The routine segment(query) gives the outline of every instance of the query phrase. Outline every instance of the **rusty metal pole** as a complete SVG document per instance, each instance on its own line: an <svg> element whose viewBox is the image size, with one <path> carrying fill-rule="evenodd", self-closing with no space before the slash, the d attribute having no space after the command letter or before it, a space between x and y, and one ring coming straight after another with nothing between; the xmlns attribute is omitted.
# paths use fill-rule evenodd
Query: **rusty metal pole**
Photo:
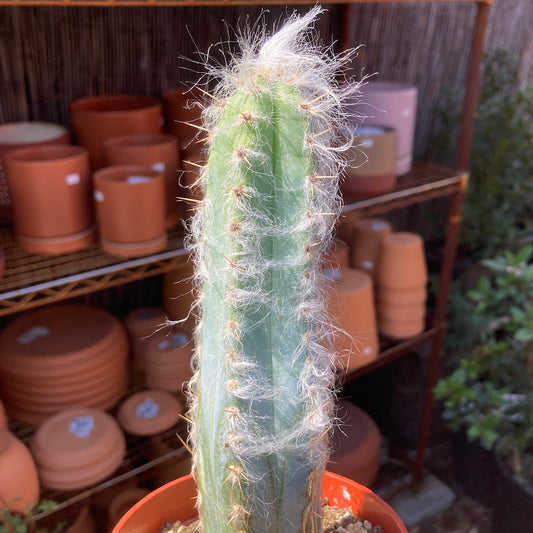
<svg viewBox="0 0 533 533"><path fill-rule="evenodd" d="M440 361L446 330L446 310L459 236L462 203L467 186L470 151L472 144L474 115L479 92L479 86L485 34L488 22L491 0L478 1L468 67L465 93L462 110L461 125L456 151L455 168L465 173L459 191L453 194L450 199L447 227L440 273L434 325L440 329L433 342L429 358L417 445L417 455L413 469L413 488L417 488L422 480L426 451L428 446L434 402L433 390L439 376Z"/></svg>

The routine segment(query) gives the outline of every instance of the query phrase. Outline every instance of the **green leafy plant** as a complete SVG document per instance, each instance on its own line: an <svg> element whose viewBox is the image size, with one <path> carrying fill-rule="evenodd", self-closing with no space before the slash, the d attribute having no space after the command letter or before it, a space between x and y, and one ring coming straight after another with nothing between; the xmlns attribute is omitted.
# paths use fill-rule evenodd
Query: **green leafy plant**
<svg viewBox="0 0 533 533"><path fill-rule="evenodd" d="M53 530L38 528L35 522L35 516L41 512L50 511L56 507L57 503L51 500L42 500L36 505L26 514L20 513L16 513L7 508L0 509L0 533L60 533L66 527L66 523L63 521L57 523Z"/></svg>
<svg viewBox="0 0 533 533"><path fill-rule="evenodd" d="M343 125L342 93L334 80L343 61L315 47L307 38L310 24L322 9L317 7L301 18L294 17L274 35L245 42L240 57L223 70L210 107L204 113L204 131L208 131L209 157L201 176L204 194L191 226L191 247L195 254L200 316L196 337L195 374L191 383L190 436L194 453L193 472L199 490L198 507L203 532L321 531L321 482L328 454L328 437L332 416L333 353L326 347L330 333L325 314L320 258L328 243L339 208L337 185L340 146L336 146L337 133Z"/></svg>
<svg viewBox="0 0 533 533"><path fill-rule="evenodd" d="M514 254L508 251L493 259L488 259L481 262L490 270L490 276L481 277L476 288L468 292L468 296L475 305L474 313L477 318L479 344L471 349L471 353L461 358L456 369L448 376L439 380L435 390L435 397L443 402L443 415L454 432L464 428L470 440L478 440L486 449L491 449L499 438L506 434L508 446L514 448L517 457L521 455L528 464L532 443L531 421L533 416L533 389L531 372L533 368L533 268L531 261L533 254L533 246L529 245ZM526 470L521 466L520 471Z"/></svg>

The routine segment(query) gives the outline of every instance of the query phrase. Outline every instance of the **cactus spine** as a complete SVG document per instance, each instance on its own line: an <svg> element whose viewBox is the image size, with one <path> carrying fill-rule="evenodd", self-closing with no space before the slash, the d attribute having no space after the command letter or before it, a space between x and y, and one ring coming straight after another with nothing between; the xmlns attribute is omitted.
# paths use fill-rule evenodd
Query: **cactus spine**
<svg viewBox="0 0 533 533"><path fill-rule="evenodd" d="M332 353L325 347L328 330L324 312L320 257L329 240L339 205L337 190L338 160L333 144L341 113L339 90L333 84L340 60L318 52L306 42L306 31L321 9L317 7L301 18L294 17L270 39L263 37L245 46L241 58L222 72L222 81L213 97L213 105L204 112L205 127L210 133L208 162L201 175L205 196L192 221L190 245L195 253L200 316L196 337L196 371L191 384L191 440L194 451L194 473L199 489L198 503L202 532L312 532L321 530L320 484L327 456L332 406Z"/></svg>

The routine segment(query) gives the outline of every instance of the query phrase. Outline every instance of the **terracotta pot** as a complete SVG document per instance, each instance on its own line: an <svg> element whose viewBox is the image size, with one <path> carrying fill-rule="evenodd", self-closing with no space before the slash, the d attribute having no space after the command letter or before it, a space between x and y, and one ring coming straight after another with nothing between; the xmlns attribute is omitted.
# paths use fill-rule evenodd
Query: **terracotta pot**
<svg viewBox="0 0 533 533"><path fill-rule="evenodd" d="M346 153L348 164L344 173L344 178L340 184L341 192L347 196L371 196L384 193L394 188L396 181L396 158L398 141L396 129L384 126L361 126L355 131L352 146Z"/></svg>
<svg viewBox="0 0 533 533"><path fill-rule="evenodd" d="M353 223L353 229L351 249L351 264L353 268L365 271L374 279L375 275L377 262L380 254L381 245L383 238L391 233L392 228L389 222L384 219L371 217L357 220Z"/></svg>
<svg viewBox="0 0 533 533"><path fill-rule="evenodd" d="M89 150L91 169L96 170L105 166L105 157L104 140L124 135L139 134L160 134L163 129L162 106L159 101L151 97L134 95L112 95L108 96L89 97L72 102L69 107L71 127L78 143Z"/></svg>
<svg viewBox="0 0 533 533"><path fill-rule="evenodd" d="M184 408L181 402L174 396L166 391L156 390L145 390L131 396L124 401L119 408L117 414L117 419L125 432L133 435L144 436L155 435L163 432L171 428L177 423Z"/></svg>
<svg viewBox="0 0 533 533"><path fill-rule="evenodd" d="M102 169L94 173L95 201L102 249L109 254L124 257L134 257L156 253L164 249L167 243L165 207L165 187L163 174L150 169L137 166L117 166Z"/></svg>
<svg viewBox="0 0 533 533"><path fill-rule="evenodd" d="M376 359L379 351L372 282L371 278L364 272L352 269L326 270L325 274L333 281L328 288L328 310L334 324L340 331L334 336L334 348L338 354L337 367L349 371L365 365Z"/></svg>
<svg viewBox="0 0 533 533"><path fill-rule="evenodd" d="M71 405L85 405L106 409L117 403L125 392L128 376L127 364L129 347L125 330L120 321L103 309L91 306L66 304L48 307L29 312L12 320L0 334L0 384L6 408L10 414L21 421L30 424L40 424L48 417Z"/></svg>
<svg viewBox="0 0 533 533"><path fill-rule="evenodd" d="M192 375L191 365L192 349L192 342L187 334L182 331L175 331L171 333L161 331L154 335L147 345L145 353L145 375L146 383L149 388L161 390L176 393L182 391L183 384L189 380Z"/></svg>
<svg viewBox="0 0 533 533"><path fill-rule="evenodd" d="M425 324L424 317L416 320L391 320L384 317L378 316L378 328L380 333L394 339L405 339L419 334L423 332L425 328Z"/></svg>
<svg viewBox="0 0 533 533"><path fill-rule="evenodd" d="M124 321L129 334L134 363L140 368L144 368L144 350L152 335L156 333L161 327L165 325L167 318L166 314L162 309L154 307L143 307L133 310L126 316Z"/></svg>
<svg viewBox="0 0 533 533"><path fill-rule="evenodd" d="M361 99L362 103L358 105L358 112L366 116L365 125L389 126L397 131L398 138L396 164L396 175L403 175L410 171L412 164L412 157L417 107L417 88L408 84L385 81L381 82L372 82L365 84L361 87Z"/></svg>
<svg viewBox="0 0 533 533"><path fill-rule="evenodd" d="M107 166L134 165L151 168L157 172L162 172L165 180L165 192L167 228L174 227L180 218L178 208L180 202L176 198L184 195L178 182L179 154L177 139L173 135L155 134L137 134L108 139L104 143Z"/></svg>
<svg viewBox="0 0 533 533"><path fill-rule="evenodd" d="M406 232L393 232L382 239L376 275L376 283L381 287L385 287L392 290L413 290L425 287L427 280L427 270L423 240L418 234Z"/></svg>
<svg viewBox="0 0 533 533"><path fill-rule="evenodd" d="M47 487L62 490L72 490L87 487L104 479L113 473L122 462L126 450L124 437L116 421L109 414L97 409L79 407L63 411L46 420L37 430L31 444L31 449L37 465L41 482Z"/></svg>
<svg viewBox="0 0 533 533"><path fill-rule="evenodd" d="M10 191L12 203L14 229L20 246L28 252L50 254L71 252L82 248L97 240L93 213L92 190L89 173L88 152L83 147L64 145L48 145L36 147L19 149L5 155L6 175Z"/></svg>
<svg viewBox="0 0 533 533"><path fill-rule="evenodd" d="M395 290L380 286L376 286L376 294L378 302L388 305L394 306L413 305L424 305L427 299L427 290L426 286L414 289Z"/></svg>
<svg viewBox="0 0 533 533"><path fill-rule="evenodd" d="M196 498L196 486L191 476L185 476L159 488L132 507L123 517L114 529L112 533L158 533L162 525L169 522L190 520L195 518L197 514L195 506ZM374 525L381 525L385 533L407 533L407 530L399 517L389 505L367 488L346 478L326 471L322 485L323 493L331 505L342 507L350 507L358 518L369 521Z"/></svg>
<svg viewBox="0 0 533 533"><path fill-rule="evenodd" d="M376 304L376 310L378 318L392 321L424 321L426 314L426 308L424 304L398 305L390 305L378 300Z"/></svg>
<svg viewBox="0 0 533 533"><path fill-rule="evenodd" d="M12 511L24 513L28 513L39 499L39 484L36 466L28 448L8 430L2 429L0 433L0 508L8 508Z"/></svg>
<svg viewBox="0 0 533 533"><path fill-rule="evenodd" d="M341 421L338 426L334 428L332 439L332 453L326 468L330 471L349 478L365 486L370 487L375 479L379 470L381 443L381 435L378 427L372 418L364 411L348 400L339 400L337 415Z"/></svg>
<svg viewBox="0 0 533 533"><path fill-rule="evenodd" d="M191 123L201 126L201 115L203 107L201 104L203 98L200 90L194 89L176 89L167 91L163 95L167 131L178 138L180 148L188 148L194 140L199 130L187 124Z"/></svg>
<svg viewBox="0 0 533 533"><path fill-rule="evenodd" d="M10 151L25 147L40 146L51 144L70 144L70 135L68 130L62 125L51 123L34 121L36 122L21 122L7 123L0 125L0 221L7 221L11 219L10 196L4 169L3 157Z"/></svg>
<svg viewBox="0 0 533 533"><path fill-rule="evenodd" d="M109 504L108 511L108 527L110 531L130 508L150 493L148 490L140 487L134 487L122 491L113 498Z"/></svg>
<svg viewBox="0 0 533 533"><path fill-rule="evenodd" d="M193 313L193 306L195 299L193 281L192 279L194 270L193 265L192 258L189 257L187 261L182 263L178 268L164 274L162 278L162 298L163 306L169 319L181 321L179 326L191 336L196 325L196 319Z"/></svg>
<svg viewBox="0 0 533 533"><path fill-rule="evenodd" d="M322 260L323 269L330 269L349 268L350 249L347 243L335 237L331 242L330 246Z"/></svg>

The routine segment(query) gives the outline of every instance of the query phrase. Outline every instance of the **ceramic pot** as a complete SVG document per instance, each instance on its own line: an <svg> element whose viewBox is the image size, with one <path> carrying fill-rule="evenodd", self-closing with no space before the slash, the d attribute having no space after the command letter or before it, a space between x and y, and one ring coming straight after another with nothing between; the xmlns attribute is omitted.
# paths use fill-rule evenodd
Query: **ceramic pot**
<svg viewBox="0 0 533 533"><path fill-rule="evenodd" d="M196 326L196 319L193 313L193 306L195 301L193 279L194 268L193 267L192 258L188 258L188 260L183 262L179 267L171 271L165 273L162 278L162 300L165 311L169 319L180 321L180 328L185 331L191 336Z"/></svg>
<svg viewBox="0 0 533 533"><path fill-rule="evenodd" d="M8 508L12 511L27 514L39 499L39 482L35 463L27 447L7 429L0 429L0 508Z"/></svg>
<svg viewBox="0 0 533 533"><path fill-rule="evenodd" d="M501 453L502 445L502 441L498 441L493 451L495 462L495 482L491 487L494 491L492 521L492 533L513 533L523 531L528 531L531 527L531 514L533 507L533 486L513 474L505 463Z"/></svg>
<svg viewBox="0 0 533 533"><path fill-rule="evenodd" d="M6 179L3 158L10 151L25 147L41 146L51 144L70 144L70 134L66 128L58 124L37 121L35 122L21 122L7 123L0 125L0 221L7 221L11 219L10 196Z"/></svg>
<svg viewBox="0 0 533 533"><path fill-rule="evenodd" d="M386 318L378 315L377 319L379 332L384 335L393 339L398 339L398 340L410 338L423 332L425 328L425 320L422 318L411 320L402 320Z"/></svg>
<svg viewBox="0 0 533 533"><path fill-rule="evenodd" d="M398 306L424 305L427 299L427 291L426 286L415 289L398 290L388 289L385 287L376 287L377 298L378 302L385 305L389 305L393 307Z"/></svg>
<svg viewBox="0 0 533 533"><path fill-rule="evenodd" d="M156 253L164 249L167 243L165 205L165 185L163 173L137 166L117 166L102 169L94 173L94 192L101 247L107 253L122 257L136 257Z"/></svg>
<svg viewBox="0 0 533 533"><path fill-rule="evenodd" d="M181 402L173 395L165 391L157 390L146 390L135 394L126 399L118 409L117 416L119 423L125 432L133 435L144 436L156 435L165 431L176 425L184 408Z"/></svg>
<svg viewBox="0 0 533 533"><path fill-rule="evenodd" d="M345 170L343 179L340 184L341 191L346 196L372 196L384 193L394 188L396 181L396 157L398 142L396 129L384 126L361 126L355 131L352 145L346 154L348 165Z"/></svg>
<svg viewBox="0 0 533 533"><path fill-rule="evenodd" d="M379 350L375 312L372 280L366 273L353 269L325 270L325 275L332 281L327 291L328 313L334 325L340 329L334 338L334 348L338 355L337 364L338 368L348 371L354 370L369 363L377 358Z"/></svg>
<svg viewBox="0 0 533 533"><path fill-rule="evenodd" d="M182 391L184 383L188 381L192 375L191 365L192 349L192 342L189 336L183 331L175 331L171 333L162 331L154 335L147 345L145 353L145 378L148 388L177 393Z"/></svg>
<svg viewBox="0 0 533 533"><path fill-rule="evenodd" d="M393 232L382 238L376 276L376 283L381 287L385 287L392 290L415 290L426 286L427 280L427 269L423 241L420 235L407 232Z"/></svg>
<svg viewBox="0 0 533 533"><path fill-rule="evenodd" d="M113 498L109 504L108 511L108 526L110 532L116 524L129 509L143 498L149 494L149 490L139 487L134 487L122 491L115 496Z"/></svg>
<svg viewBox="0 0 533 533"><path fill-rule="evenodd" d="M69 107L71 127L78 144L86 147L89 152L91 168L93 171L105 167L105 157L104 140L124 135L141 134L160 134L163 130L162 104L152 97L133 95L111 95L105 96L89 97L72 102Z"/></svg>
<svg viewBox="0 0 533 533"><path fill-rule="evenodd" d="M350 249L347 243L335 237L331 242L331 243L322 260L322 266L325 270L330 269L349 268Z"/></svg>
<svg viewBox="0 0 533 533"><path fill-rule="evenodd" d="M116 470L123 460L126 450L125 439L116 421L109 415L101 410L81 407L64 410L47 420L36 430L31 445L31 450L36 462L41 481L45 487L62 490L72 490L84 488L104 480Z"/></svg>
<svg viewBox="0 0 533 533"><path fill-rule="evenodd" d="M366 117L364 124L370 126L378 125L391 127L397 131L397 138L396 175L403 175L410 171L412 164L412 157L417 107L417 88L408 84L384 81L382 82L370 82L361 86L361 103L357 107L358 112Z"/></svg>
<svg viewBox="0 0 533 533"><path fill-rule="evenodd" d="M392 228L389 222L380 218L371 217L356 220L353 224L353 228L351 250L351 264L353 268L361 270L367 273L374 279L375 277L376 267L380 254L381 245L383 238L391 233Z"/></svg>
<svg viewBox="0 0 533 533"><path fill-rule="evenodd" d="M196 497L196 487L191 475L178 479L154 491L131 508L122 518L114 529L112 533L157 533L165 523L172 522L179 520L183 522L196 518L197 512L195 507ZM369 521L374 525L381 525L385 533L407 533L407 530L399 517L389 505L367 488L337 474L326 472L323 479L322 486L324 497L328 499L330 505L342 507L350 507L358 518Z"/></svg>
<svg viewBox="0 0 533 533"><path fill-rule="evenodd" d="M128 356L129 346L125 330L120 321L106 311L96 307L80 305L57 305L25 313L12 320L0 334L0 384L7 411L16 419L32 425L38 425L52 415L71 405L83 405L106 409L116 404L125 392L128 379Z"/></svg>
<svg viewBox="0 0 533 533"><path fill-rule="evenodd" d="M152 335L156 333L166 323L167 317L165 313L162 309L155 307L143 307L133 310L128 313L124 320L129 336L134 363L140 368L144 368L144 351L146 346Z"/></svg>
<svg viewBox="0 0 533 533"><path fill-rule="evenodd" d="M165 191L167 228L175 227L179 219L178 207L181 203L176 198L184 195L178 182L179 155L177 139L173 135L139 134L119 137L106 140L104 144L107 166L136 165L149 168L158 172L162 172L165 180Z"/></svg>
<svg viewBox="0 0 533 533"><path fill-rule="evenodd" d="M195 124L201 127L201 115L203 108L201 104L202 98L202 93L197 89L176 89L167 91L163 94L163 98L165 109L166 127L168 132L177 137L180 148L185 149L191 146L199 130L190 124Z"/></svg>
<svg viewBox="0 0 533 533"><path fill-rule="evenodd" d="M337 416L341 421L338 426L334 428L332 439L332 453L326 468L330 471L345 476L365 486L370 487L376 478L379 469L381 444L381 434L378 427L372 418L364 411L348 400L340 400L337 405Z"/></svg>
<svg viewBox="0 0 533 533"><path fill-rule="evenodd" d="M48 254L67 253L83 248L96 240L96 233L93 213L92 190L89 173L88 151L83 147L64 145L49 145L19 149L5 155L6 174L11 196L13 216L13 224L19 245L28 252Z"/></svg>

